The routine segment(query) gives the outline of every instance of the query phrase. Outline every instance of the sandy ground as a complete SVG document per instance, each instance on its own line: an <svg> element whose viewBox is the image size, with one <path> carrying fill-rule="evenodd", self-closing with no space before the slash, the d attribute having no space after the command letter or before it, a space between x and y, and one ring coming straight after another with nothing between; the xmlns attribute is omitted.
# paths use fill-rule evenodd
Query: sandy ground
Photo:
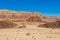
<svg viewBox="0 0 60 40"><path fill-rule="evenodd" d="M43 28L30 28L26 27L28 28L20 28L12 29L14 28L10 29L0 29L0 40L60 40L60 29L55 29Z"/></svg>

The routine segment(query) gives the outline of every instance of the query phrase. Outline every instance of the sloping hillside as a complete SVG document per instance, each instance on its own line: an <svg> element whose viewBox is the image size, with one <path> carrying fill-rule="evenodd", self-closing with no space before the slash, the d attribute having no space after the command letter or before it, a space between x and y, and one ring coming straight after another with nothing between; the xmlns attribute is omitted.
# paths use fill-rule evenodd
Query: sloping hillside
<svg viewBox="0 0 60 40"><path fill-rule="evenodd" d="M0 10L0 22L1 24L0 24L0 27L1 25L4 25L4 28L6 26L7 27L7 25L9 25L9 26L14 26L10 24L12 24L15 23L16 24L16 21L18 23L19 22L25 23L26 22L26 23L33 23L34 24L36 23L36 26L37 24L40 26L43 25L43 27L47 27L48 24L48 28L50 28L50 27L52 28L55 27L56 29L57 27L60 28L60 17L54 16L53 17L52 16L47 17L47 16L42 15L41 13L38 13L38 12L16 12L16 11L10 11L10 10ZM8 24L6 24L6 22L5 21L8 21ZM3 23L1 23L1 20ZM6 25L5 25L6 24ZM58 26L59 25L59 26Z"/></svg>

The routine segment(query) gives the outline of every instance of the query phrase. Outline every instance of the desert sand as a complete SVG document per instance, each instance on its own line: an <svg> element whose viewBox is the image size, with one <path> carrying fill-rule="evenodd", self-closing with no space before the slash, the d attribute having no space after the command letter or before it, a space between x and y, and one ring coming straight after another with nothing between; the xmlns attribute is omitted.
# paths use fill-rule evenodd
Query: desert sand
<svg viewBox="0 0 60 40"><path fill-rule="evenodd" d="M25 23L26 27L18 28L6 28L0 29L0 40L60 40L60 29L55 29L49 28L39 27L38 28L36 24L34 24L28 23L30 24L26 24ZM19 22L17 24L21 25Z"/></svg>
<svg viewBox="0 0 60 40"><path fill-rule="evenodd" d="M0 40L60 40L60 29L55 29L43 28L18 28L20 29L16 28L17 29L11 28L13 29L0 29Z"/></svg>

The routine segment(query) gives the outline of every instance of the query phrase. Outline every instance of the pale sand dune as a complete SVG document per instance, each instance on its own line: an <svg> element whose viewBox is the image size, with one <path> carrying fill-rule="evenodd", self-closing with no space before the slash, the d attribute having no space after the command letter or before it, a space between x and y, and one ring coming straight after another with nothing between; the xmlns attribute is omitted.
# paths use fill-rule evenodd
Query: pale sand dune
<svg viewBox="0 0 60 40"><path fill-rule="evenodd" d="M60 40L60 29L55 29L43 28L32 28L34 29L28 28L21 28L17 29L0 29L0 40Z"/></svg>

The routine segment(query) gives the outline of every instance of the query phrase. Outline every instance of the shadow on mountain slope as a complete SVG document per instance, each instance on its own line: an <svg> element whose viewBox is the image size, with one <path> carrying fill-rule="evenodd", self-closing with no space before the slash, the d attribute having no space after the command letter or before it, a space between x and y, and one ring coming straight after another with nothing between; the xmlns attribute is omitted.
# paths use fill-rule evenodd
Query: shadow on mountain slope
<svg viewBox="0 0 60 40"><path fill-rule="evenodd" d="M51 28L60 28L60 21L55 21L57 22L51 22L39 25L37 26L40 27Z"/></svg>

